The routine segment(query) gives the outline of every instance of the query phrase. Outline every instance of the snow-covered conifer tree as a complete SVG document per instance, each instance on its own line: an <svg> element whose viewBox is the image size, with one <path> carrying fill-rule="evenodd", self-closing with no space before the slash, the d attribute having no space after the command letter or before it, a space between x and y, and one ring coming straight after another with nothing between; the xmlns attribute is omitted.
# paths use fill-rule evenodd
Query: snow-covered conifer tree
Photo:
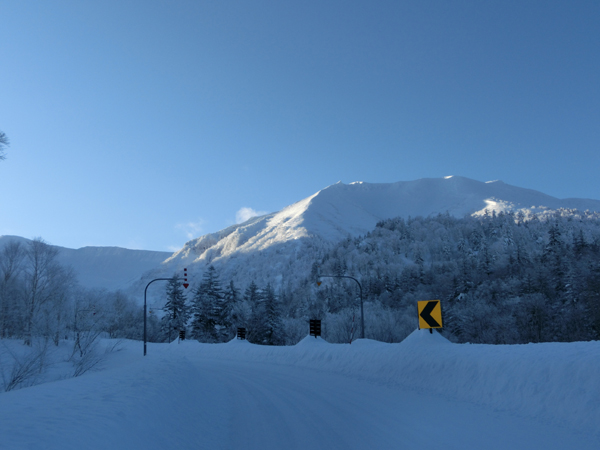
<svg viewBox="0 0 600 450"><path fill-rule="evenodd" d="M281 315L281 308L277 297L271 285L268 284L264 292L264 325L263 330L262 343L268 345L281 345L285 342L285 338Z"/></svg>
<svg viewBox="0 0 600 450"><path fill-rule="evenodd" d="M244 296L244 300L250 307L250 316L248 326L248 341L255 343L261 343L264 335L264 300L263 293L253 280L246 290Z"/></svg>
<svg viewBox="0 0 600 450"><path fill-rule="evenodd" d="M231 280L224 293L225 304L224 315L224 321L230 329L229 336L227 337L232 337L235 333L237 327L241 327L245 326L247 318L247 313L243 306L239 291L232 280Z"/></svg>
<svg viewBox="0 0 600 450"><path fill-rule="evenodd" d="M189 309L186 303L186 297L183 291L182 285L175 274L169 281L166 289L167 301L163 309L165 313L161 321L161 329L170 342L177 334L180 330L185 330L189 317Z"/></svg>
<svg viewBox="0 0 600 450"><path fill-rule="evenodd" d="M205 273L199 287L195 292L192 304L192 312L193 316L192 325L192 333L193 337L203 342L219 342L222 336L220 331L222 326L222 316L224 308L224 297L218 274L212 264Z"/></svg>

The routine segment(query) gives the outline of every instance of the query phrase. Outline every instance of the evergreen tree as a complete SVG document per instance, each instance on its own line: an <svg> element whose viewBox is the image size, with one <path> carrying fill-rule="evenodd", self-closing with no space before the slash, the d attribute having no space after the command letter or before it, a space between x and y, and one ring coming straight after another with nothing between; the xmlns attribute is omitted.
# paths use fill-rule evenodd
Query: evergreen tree
<svg viewBox="0 0 600 450"><path fill-rule="evenodd" d="M166 289L167 301L162 310L166 313L161 320L161 330L170 342L172 341L174 332L177 335L180 330L185 330L189 317L189 310L186 304L186 298L181 285L175 274L169 281Z"/></svg>
<svg viewBox="0 0 600 450"><path fill-rule="evenodd" d="M255 343L262 344L264 340L265 330L264 316L265 314L265 308L263 291L262 291L253 280L246 290L244 295L244 299L247 304L250 305L250 317L248 325L248 332L247 337L250 342Z"/></svg>
<svg viewBox="0 0 600 450"><path fill-rule="evenodd" d="M558 294L564 290L564 276L565 274L563 266L563 253L561 237L561 232L559 228L558 223L554 223L548 230L549 240L542 257L542 262L548 264L551 274L551 285Z"/></svg>
<svg viewBox="0 0 600 450"><path fill-rule="evenodd" d="M245 326L245 324L247 317L241 301L240 294L233 281L231 280L225 291L224 297L225 301L225 308L224 312L225 318L224 320L228 325L230 331L228 337L235 336L236 328Z"/></svg>
<svg viewBox="0 0 600 450"><path fill-rule="evenodd" d="M222 321L224 306L224 297L220 282L219 277L213 265L210 265L207 271L204 273L202 281L199 286L194 295L192 306L192 312L193 316L192 325L192 336L202 342L221 342L222 336L221 329L223 325Z"/></svg>
<svg viewBox="0 0 600 450"><path fill-rule="evenodd" d="M281 310L279 302L271 285L268 284L264 292L264 321L262 343L266 345L282 345L285 341L283 325L282 326Z"/></svg>
<svg viewBox="0 0 600 450"><path fill-rule="evenodd" d="M579 233L573 235L573 251L575 255L576 259L579 259L585 250L587 246L587 244L583 233L583 229L580 228Z"/></svg>

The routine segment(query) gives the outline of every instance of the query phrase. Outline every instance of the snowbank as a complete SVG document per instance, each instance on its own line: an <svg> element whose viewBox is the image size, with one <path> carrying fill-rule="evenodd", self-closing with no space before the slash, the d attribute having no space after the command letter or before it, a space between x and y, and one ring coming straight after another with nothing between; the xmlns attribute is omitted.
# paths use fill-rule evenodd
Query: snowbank
<svg viewBox="0 0 600 450"><path fill-rule="evenodd" d="M241 343L245 341L214 345L189 342L177 351L200 351L204 357L223 358L294 365L335 372L380 383L405 386L422 392L514 412L527 417L532 417L599 434L600 416L600 384L597 377L600 372L600 342L550 343L519 345L488 345L452 344L436 332L430 334L428 330L416 330L400 344L390 344L361 339L351 344L328 344L321 338L307 337L294 347L268 347Z"/></svg>
<svg viewBox="0 0 600 450"><path fill-rule="evenodd" d="M223 368L223 359L241 363L227 365L227 376L242 379L243 370L260 368L266 374L295 374L299 368L331 375L339 374L380 385L407 388L412 391L402 394L432 400L434 405L469 403L509 412L519 417L531 418L600 439L600 342L553 343L506 346L452 344L439 334L423 330L413 332L400 344L388 344L366 339L347 344L330 344L321 338L307 337L294 346L284 347L261 346L235 339L225 344L202 344L195 341L175 341L170 344L148 344L148 356L142 357L142 342L120 341L118 348L104 355L100 371L90 371L80 377L0 394L0 434L10 431L12 442L53 442L48 448L80 448L93 435L98 448L115 448L135 436L143 436L127 448L169 448L168 438L162 434L172 428L186 448L199 448L196 440L211 441L209 448L219 448L220 438L228 433L216 425L227 423L229 390L220 384L214 368ZM58 435L66 430L73 435L67 439L73 446L60 446L66 441ZM207 426L198 431L195 427L201 415ZM32 416L35 423L32 436L28 434ZM73 369L55 365L53 371ZM260 392L268 397L270 386ZM22 445L9 448L41 448ZM160 442L152 440L157 433L161 436ZM254 390L253 380L246 380ZM160 419L160 426L153 423Z"/></svg>

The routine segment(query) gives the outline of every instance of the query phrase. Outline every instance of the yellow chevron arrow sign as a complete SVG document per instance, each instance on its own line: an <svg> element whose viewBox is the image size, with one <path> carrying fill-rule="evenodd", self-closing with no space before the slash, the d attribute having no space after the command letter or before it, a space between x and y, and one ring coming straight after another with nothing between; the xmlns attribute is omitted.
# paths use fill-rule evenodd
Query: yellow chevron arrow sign
<svg viewBox="0 0 600 450"><path fill-rule="evenodd" d="M442 328L442 324L441 303L439 300L429 300L427 301L418 301L419 328Z"/></svg>

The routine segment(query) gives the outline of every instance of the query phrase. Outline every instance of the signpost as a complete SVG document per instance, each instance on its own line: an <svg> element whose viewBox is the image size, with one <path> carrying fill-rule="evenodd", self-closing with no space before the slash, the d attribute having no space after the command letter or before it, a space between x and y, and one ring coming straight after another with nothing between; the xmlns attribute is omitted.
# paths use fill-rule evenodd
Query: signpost
<svg viewBox="0 0 600 450"><path fill-rule="evenodd" d="M418 301L419 328L429 328L431 333L433 328L442 328L442 324L441 303L439 300L430 300L426 301Z"/></svg>

